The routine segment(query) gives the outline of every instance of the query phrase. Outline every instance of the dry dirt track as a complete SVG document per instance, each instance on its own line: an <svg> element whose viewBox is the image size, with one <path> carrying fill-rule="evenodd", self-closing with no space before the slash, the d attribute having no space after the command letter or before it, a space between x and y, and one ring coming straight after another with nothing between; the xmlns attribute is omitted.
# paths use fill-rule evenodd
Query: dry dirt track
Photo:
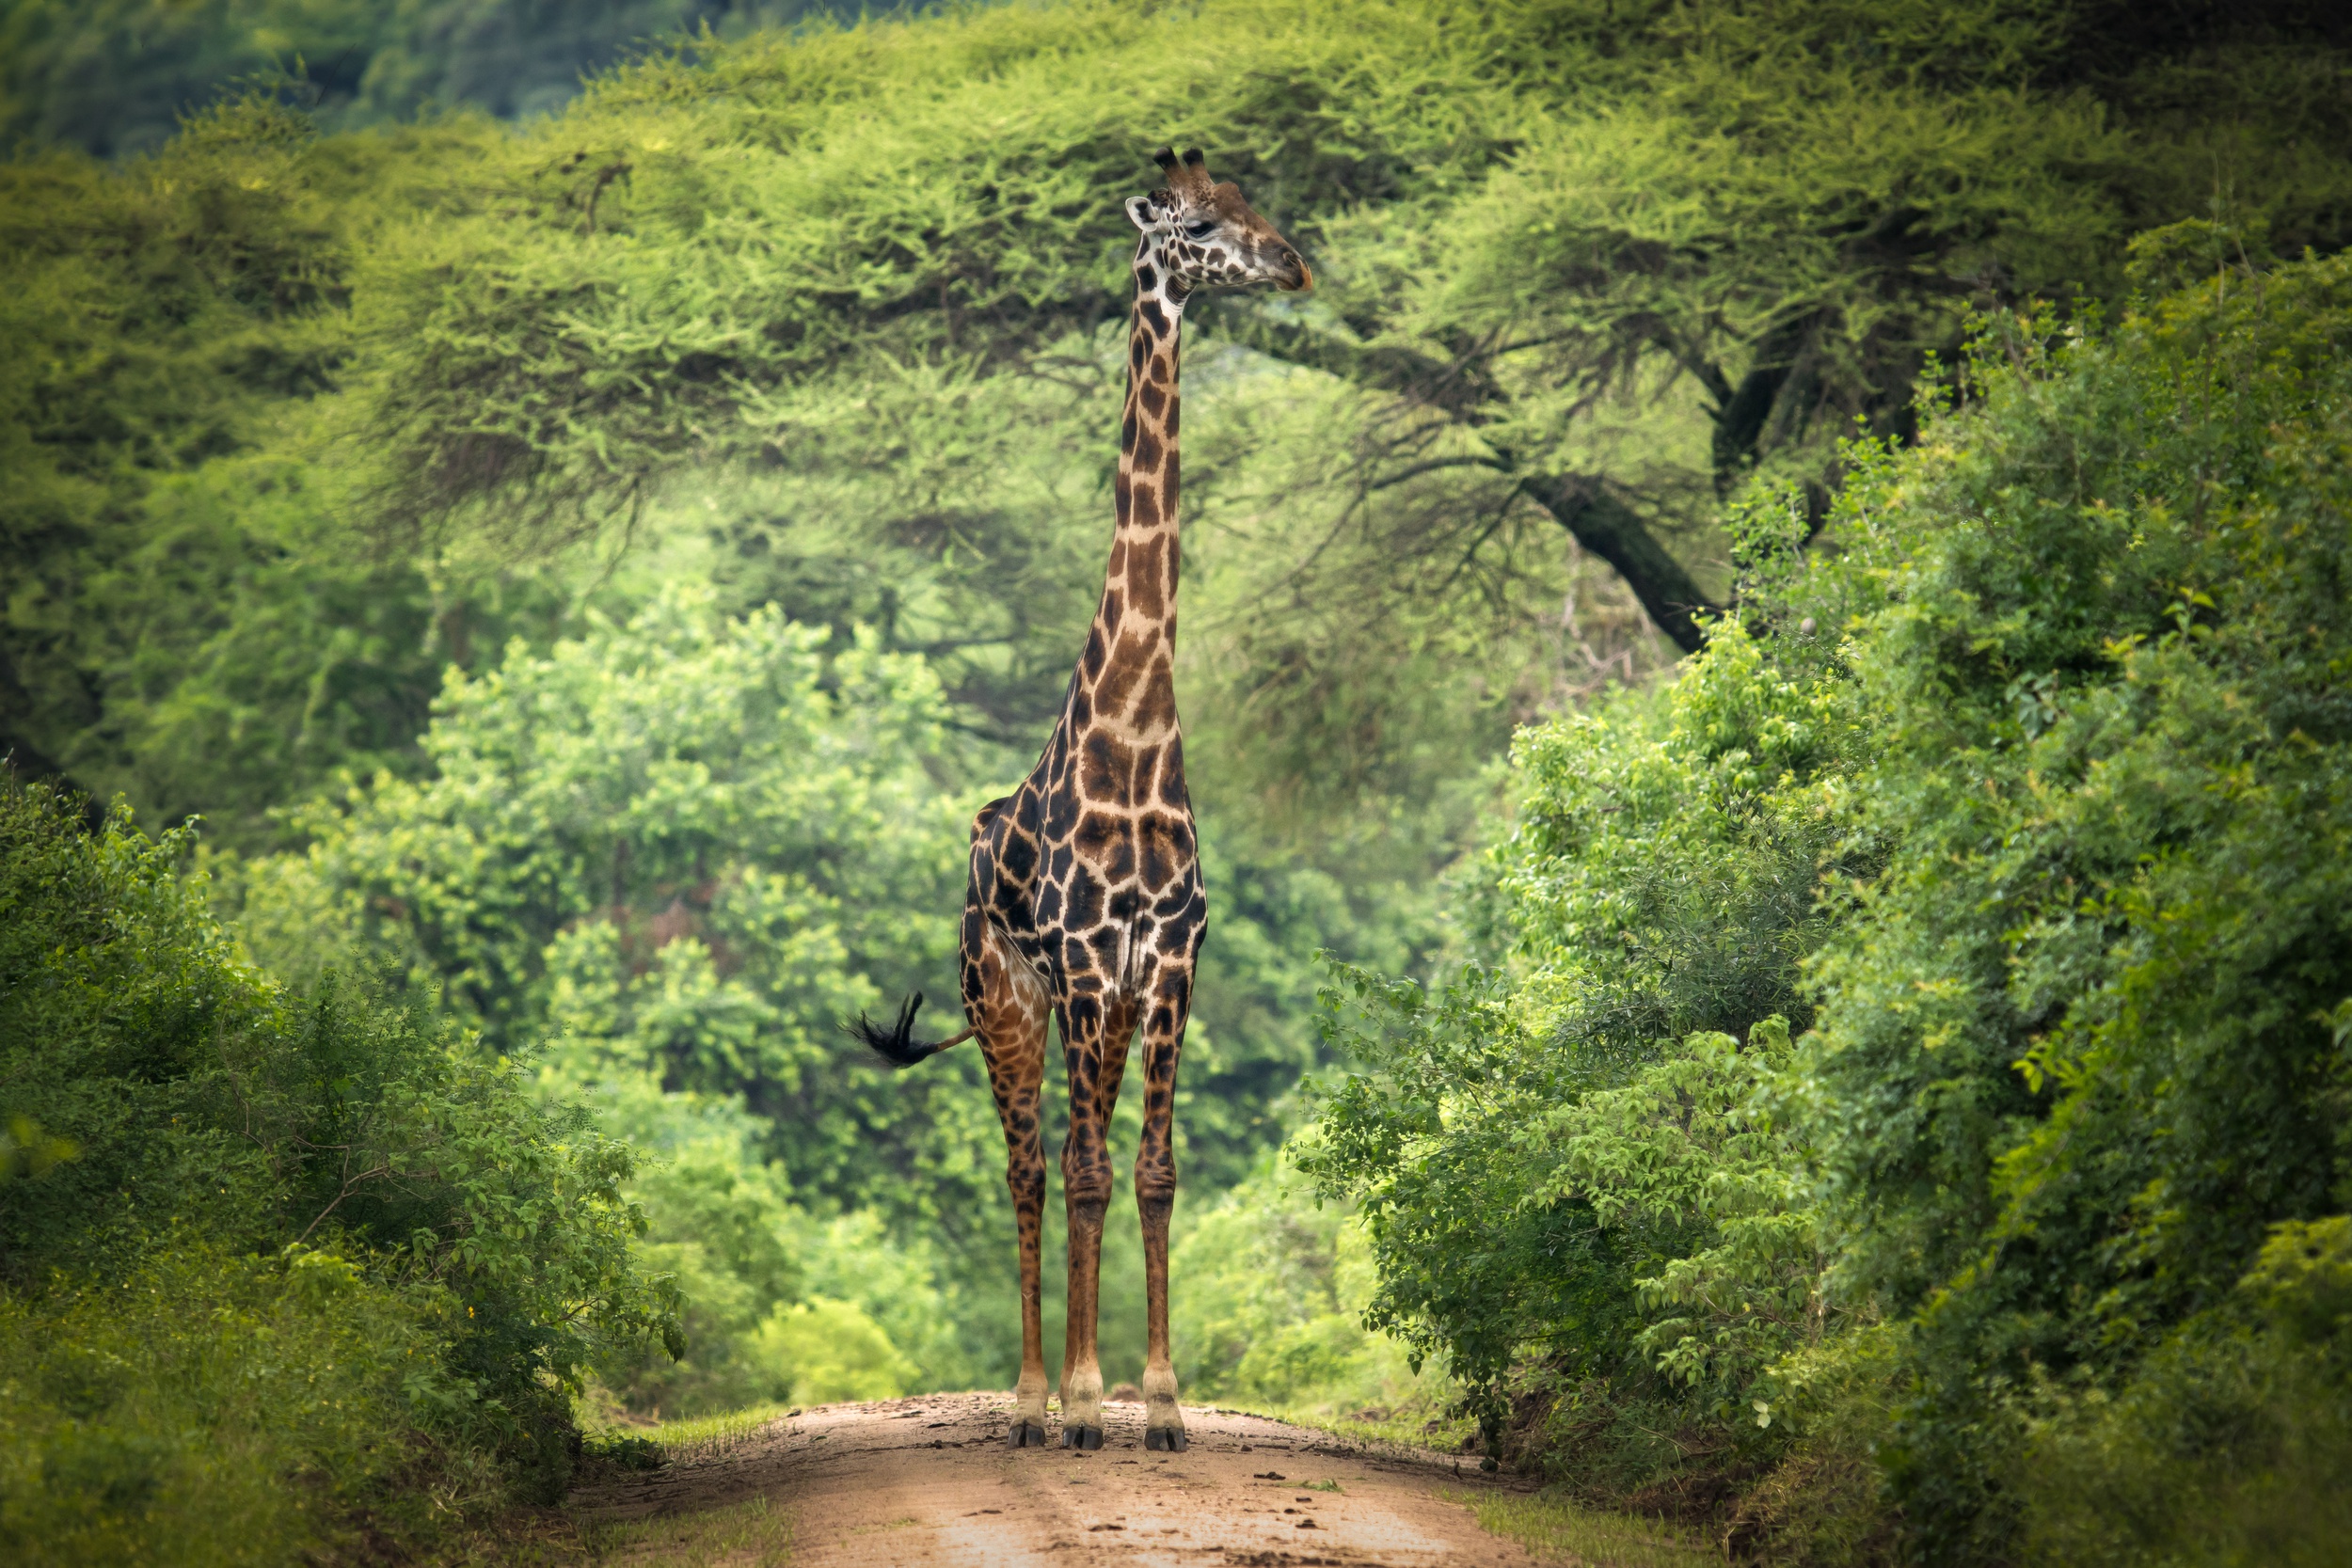
<svg viewBox="0 0 2352 1568"><path fill-rule="evenodd" d="M724 1507L762 1494L793 1519L793 1568L841 1565L1078 1564L1370 1568L1427 1568L1439 1564L1527 1568L1537 1560L1519 1546L1483 1533L1467 1509L1438 1495L1486 1485L1472 1467L1432 1456L1362 1451L1316 1433L1256 1418L1186 1407L1191 1448L1180 1456L1145 1451L1141 1405L1106 1405L1106 1446L1097 1453L1007 1447L1009 1396L965 1393L811 1409L721 1456L683 1462L573 1495L574 1512L586 1524Z"/></svg>

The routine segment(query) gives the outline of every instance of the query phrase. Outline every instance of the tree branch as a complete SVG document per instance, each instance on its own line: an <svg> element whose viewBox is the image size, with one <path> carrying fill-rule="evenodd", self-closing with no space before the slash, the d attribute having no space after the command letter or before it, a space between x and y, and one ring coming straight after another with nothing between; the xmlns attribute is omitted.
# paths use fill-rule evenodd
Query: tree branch
<svg viewBox="0 0 2352 1568"><path fill-rule="evenodd" d="M1651 532L1642 518L1593 476L1526 475L1511 453L1501 452L1491 466L1518 479L1521 491L1550 513L1583 547L1609 563L1627 581L1654 623L1685 652L1697 652L1706 640L1693 612L1719 610ZM1472 429L1487 422L1500 392L1463 360L1451 363L1406 349L1353 345L1295 323L1275 320L1260 311L1227 309L1216 322L1224 334L1262 353L1445 412Z"/></svg>
<svg viewBox="0 0 2352 1568"><path fill-rule="evenodd" d="M1472 425L1483 422L1486 406L1496 399L1496 390L1482 377L1470 372L1468 360L1450 361L1402 347L1351 343L1296 322L1277 320L1262 310L1224 306L1212 317L1215 329L1229 339L1274 358L1323 372L1370 389L1391 392L1421 405L1440 409Z"/></svg>
<svg viewBox="0 0 2352 1568"><path fill-rule="evenodd" d="M1613 566L1632 589L1653 622L1686 653L1698 651L1707 641L1694 612L1721 609L1702 593L1683 567L1661 546L1639 516L1593 476L1527 476L1520 481L1521 491L1550 513L1582 546Z"/></svg>

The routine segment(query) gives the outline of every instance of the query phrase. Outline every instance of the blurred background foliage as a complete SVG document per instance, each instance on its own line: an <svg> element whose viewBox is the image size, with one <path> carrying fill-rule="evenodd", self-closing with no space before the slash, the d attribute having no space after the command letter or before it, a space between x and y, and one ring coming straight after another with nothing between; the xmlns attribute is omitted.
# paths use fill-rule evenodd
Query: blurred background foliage
<svg viewBox="0 0 2352 1568"><path fill-rule="evenodd" d="M127 1280L270 1322L334 1258L355 1315L443 1370L377 1411L435 1444L454 1513L567 1473L570 1399L608 1419L1009 1381L1016 1318L995 1121L972 1060L885 1081L830 1033L834 1019L911 988L946 998L964 822L1036 754L1095 598L1108 515L1129 196L1163 141L1198 142L1313 262L1312 296L1202 298L1190 314L1184 697L1214 911L1182 1102L1178 1354L1199 1393L1407 1431L1473 1420L1487 1449L1777 1560L2287 1560L2320 1539L2265 1502L2340 1467L2343 942L2333 918L2340 649L2342 248L2352 229L2352 51L2336 7L2049 0L1002 5L862 21L822 5L127 0L0 7L0 748L20 778L87 796L93 842L188 912L157 943L234 970L255 1011L344 1013L418 1116L571 1117L599 1141L612 1213L579 1231L636 1316L573 1344L518 1298L486 1352L412 1275L416 1230L343 1206L301 1238L286 1157L217 1183L235 1212L167 1270L157 1249L214 1165L125 1230L96 1226L97 1174L184 1110L70 1087L114 1080L28 1024L0 1090L8 1214L126 1240L70 1255L10 1240L6 1303L70 1347L18 1372L48 1402L10 1465L180 1418L136 1389L83 1399L71 1344L145 1331L96 1302ZM97 1459L82 1525L0 1518L69 1561L154 1497L203 1492L191 1449L115 1491ZM1105 1258L1105 1373L1140 1371L1140 1249L1115 1219ZM352 1480L347 1511L399 1484L333 1433L271 1429L263 1402L249 1439ZM29 793L10 854L64 856L67 807ZM511 1414L470 1426L432 1401L460 1386Z"/></svg>
<svg viewBox="0 0 2352 1568"><path fill-rule="evenodd" d="M109 157L151 151L172 137L184 115L211 103L226 83L282 81L326 130L353 130L464 106L509 119L558 111L579 91L582 78L686 35L739 36L760 28L791 28L822 19L855 19L862 8L821 0L612 0L563 5L550 0L104 0L88 6L52 0L12 0L0 15L0 132L10 144L62 144Z"/></svg>

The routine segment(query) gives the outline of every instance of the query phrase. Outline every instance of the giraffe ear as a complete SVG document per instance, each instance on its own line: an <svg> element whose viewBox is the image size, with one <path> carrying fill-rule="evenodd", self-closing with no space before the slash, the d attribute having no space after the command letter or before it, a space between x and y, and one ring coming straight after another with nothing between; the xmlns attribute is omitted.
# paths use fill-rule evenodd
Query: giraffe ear
<svg viewBox="0 0 2352 1568"><path fill-rule="evenodd" d="M1160 213L1151 197L1139 196L1128 198L1125 204L1127 214L1137 229L1148 233L1160 226Z"/></svg>

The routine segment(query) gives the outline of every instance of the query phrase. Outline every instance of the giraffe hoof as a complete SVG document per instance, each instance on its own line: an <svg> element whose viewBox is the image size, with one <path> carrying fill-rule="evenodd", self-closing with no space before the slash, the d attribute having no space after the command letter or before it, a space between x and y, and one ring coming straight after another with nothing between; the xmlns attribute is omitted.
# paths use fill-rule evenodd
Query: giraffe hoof
<svg viewBox="0 0 2352 1568"><path fill-rule="evenodd" d="M1101 1427L1079 1425L1065 1425L1062 1431L1062 1446L1066 1449L1075 1449L1088 1451L1099 1450L1103 1447L1104 1435Z"/></svg>
<svg viewBox="0 0 2352 1568"><path fill-rule="evenodd" d="M1009 1433L1009 1446L1015 1449L1049 1446L1045 1427L1040 1422L1024 1419L1014 1421Z"/></svg>
<svg viewBox="0 0 2352 1568"><path fill-rule="evenodd" d="M1188 1446L1187 1434L1183 1428L1147 1428L1145 1447L1150 1451L1184 1452Z"/></svg>

